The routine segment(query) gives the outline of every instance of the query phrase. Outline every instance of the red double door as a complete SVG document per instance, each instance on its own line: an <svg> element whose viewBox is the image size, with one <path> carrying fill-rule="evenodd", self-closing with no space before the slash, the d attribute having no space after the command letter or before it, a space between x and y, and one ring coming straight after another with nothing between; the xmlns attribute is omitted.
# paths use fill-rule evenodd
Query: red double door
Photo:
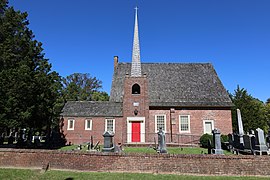
<svg viewBox="0 0 270 180"><path fill-rule="evenodd" d="M141 142L141 137L140 139L141 135L141 131L140 133L141 127L141 122L135 122L137 121L133 122L132 123L132 129L131 133L132 132L131 136L132 142Z"/></svg>

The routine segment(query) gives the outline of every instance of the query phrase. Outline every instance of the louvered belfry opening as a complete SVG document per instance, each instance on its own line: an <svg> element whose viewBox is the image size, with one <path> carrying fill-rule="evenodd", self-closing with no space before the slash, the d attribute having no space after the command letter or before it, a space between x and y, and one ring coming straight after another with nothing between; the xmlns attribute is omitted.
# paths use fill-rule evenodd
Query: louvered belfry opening
<svg viewBox="0 0 270 180"><path fill-rule="evenodd" d="M132 94L140 94L140 86L138 84L134 84L132 87Z"/></svg>

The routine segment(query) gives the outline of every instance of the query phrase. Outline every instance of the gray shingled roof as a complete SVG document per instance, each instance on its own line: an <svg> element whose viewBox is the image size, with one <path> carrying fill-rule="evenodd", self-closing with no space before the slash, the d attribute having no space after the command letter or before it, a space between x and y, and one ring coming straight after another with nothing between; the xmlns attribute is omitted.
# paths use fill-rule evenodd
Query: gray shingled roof
<svg viewBox="0 0 270 180"><path fill-rule="evenodd" d="M105 117L103 116L111 117L115 117L122 116L122 103L119 103L107 101L68 101L64 106L62 115L65 116L69 116L88 117L98 117L100 116Z"/></svg>
<svg viewBox="0 0 270 180"><path fill-rule="evenodd" d="M181 107L185 106L198 107L228 107L233 106L228 94L217 75L212 65L208 63L142 63L142 73L147 75L149 82L148 92L150 101L150 106L177 106ZM123 87L125 75L130 74L131 64L129 63L119 63L114 73L110 97L110 101L115 102L123 102Z"/></svg>

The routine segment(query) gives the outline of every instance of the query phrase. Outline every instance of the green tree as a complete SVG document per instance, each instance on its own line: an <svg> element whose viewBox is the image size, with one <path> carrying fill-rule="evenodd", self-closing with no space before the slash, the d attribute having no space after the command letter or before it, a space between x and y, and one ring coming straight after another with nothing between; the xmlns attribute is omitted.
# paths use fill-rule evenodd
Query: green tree
<svg viewBox="0 0 270 180"><path fill-rule="evenodd" d="M269 97L266 101L266 104L270 104L270 99Z"/></svg>
<svg viewBox="0 0 270 180"><path fill-rule="evenodd" d="M105 92L93 92L92 96L92 100L95 101L108 101L109 99L109 95Z"/></svg>
<svg viewBox="0 0 270 180"><path fill-rule="evenodd" d="M268 122L268 130L270 127L270 102L265 104L267 116ZM269 98L269 100L270 100L270 99Z"/></svg>
<svg viewBox="0 0 270 180"><path fill-rule="evenodd" d="M82 100L95 101L106 101L110 98L106 92L100 92L99 90L102 86L102 82L95 77L91 77L90 74L86 73L85 74L81 73L75 73L71 75L70 75L65 78L63 78L63 91L64 99L67 100L84 101Z"/></svg>
<svg viewBox="0 0 270 180"><path fill-rule="evenodd" d="M233 102L235 106L233 109L232 113L233 123L233 131L237 131L238 128L237 119L236 109L240 109L241 111L242 118L244 131L247 132L250 130L254 130L258 128L259 128L263 129L266 133L268 126L268 122L267 109L264 103L261 101L257 99L252 97L245 89L238 86L237 88L231 96Z"/></svg>
<svg viewBox="0 0 270 180"><path fill-rule="evenodd" d="M6 0L0 0L0 81L0 127L12 128L17 127L25 127L41 129L50 126L53 119L56 119L60 111L54 109L60 94L61 86L61 80L57 72L51 71L51 65L45 57L43 52L42 43L34 39L34 34L28 27L29 23L26 12L15 11L13 7L8 7Z"/></svg>

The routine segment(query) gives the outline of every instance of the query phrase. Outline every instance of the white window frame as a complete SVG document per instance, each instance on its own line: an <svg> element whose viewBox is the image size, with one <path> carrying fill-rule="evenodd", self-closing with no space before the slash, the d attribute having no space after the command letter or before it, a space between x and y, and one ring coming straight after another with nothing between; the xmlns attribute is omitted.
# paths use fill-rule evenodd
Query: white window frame
<svg viewBox="0 0 270 180"><path fill-rule="evenodd" d="M92 130L92 119L85 119L85 130ZM90 121L90 128L87 127L88 121Z"/></svg>
<svg viewBox="0 0 270 180"><path fill-rule="evenodd" d="M182 133L190 133L190 115L183 115L179 115L179 132ZM183 116L187 117L186 116L188 117L188 130L186 131L182 131L181 128L181 117L183 117Z"/></svg>
<svg viewBox="0 0 270 180"><path fill-rule="evenodd" d="M214 120L203 120L203 125L204 129L202 130L204 130L204 134L206 134L206 130L205 123L207 122L211 122L212 124L212 129L213 131L215 127L214 124ZM210 134L212 134L211 132Z"/></svg>
<svg viewBox="0 0 270 180"><path fill-rule="evenodd" d="M158 132L157 127L157 117L160 116L164 116L164 131L166 134L166 128L167 130L166 125L166 114L157 114L159 115L155 115L155 132L157 133Z"/></svg>
<svg viewBox="0 0 270 180"><path fill-rule="evenodd" d="M106 118L105 121L105 131L107 131L107 124L108 120L113 120L113 132L115 132L115 119L111 118Z"/></svg>
<svg viewBox="0 0 270 180"><path fill-rule="evenodd" d="M68 123L67 130L74 130L75 124L75 120L73 119L68 119ZM70 122L73 121L73 126L74 127L70 128Z"/></svg>

